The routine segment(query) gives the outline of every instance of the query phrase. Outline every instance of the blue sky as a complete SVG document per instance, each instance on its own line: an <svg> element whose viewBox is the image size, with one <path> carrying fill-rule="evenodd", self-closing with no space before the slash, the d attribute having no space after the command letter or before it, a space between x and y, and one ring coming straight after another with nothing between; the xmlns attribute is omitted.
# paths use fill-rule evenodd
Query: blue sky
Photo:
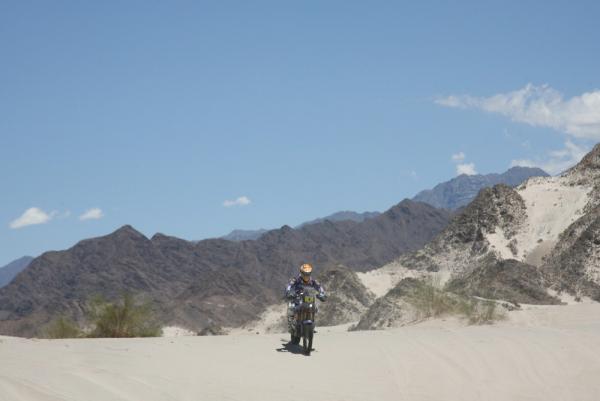
<svg viewBox="0 0 600 401"><path fill-rule="evenodd" d="M0 177L0 266L22 255L67 248L83 238L105 234L127 223L151 237L157 231L192 240L223 235L235 228L269 228L295 224L340 210L384 210L403 199L463 172L498 173L515 164L539 165L555 172L572 163L600 139L600 8L597 2L463 2L459 5L436 2L345 2L339 1L267 2L104 2L3 2L0 6Z"/></svg>

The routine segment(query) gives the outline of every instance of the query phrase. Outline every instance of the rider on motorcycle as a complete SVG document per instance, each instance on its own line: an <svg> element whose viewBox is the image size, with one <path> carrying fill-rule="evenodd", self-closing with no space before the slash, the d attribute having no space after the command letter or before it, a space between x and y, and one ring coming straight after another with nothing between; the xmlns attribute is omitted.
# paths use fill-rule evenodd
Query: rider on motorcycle
<svg viewBox="0 0 600 401"><path fill-rule="evenodd" d="M323 287L315 280L311 278L311 275L313 268L310 264L306 263L301 265L299 270L299 274L296 278L291 279L286 288L285 293L286 298L290 301L288 305L288 312L287 316L288 320L288 328L293 332L294 322L297 318L296 313L296 308L299 302L298 296L305 286L314 288L319 293L316 297L322 301L326 301L326 295Z"/></svg>

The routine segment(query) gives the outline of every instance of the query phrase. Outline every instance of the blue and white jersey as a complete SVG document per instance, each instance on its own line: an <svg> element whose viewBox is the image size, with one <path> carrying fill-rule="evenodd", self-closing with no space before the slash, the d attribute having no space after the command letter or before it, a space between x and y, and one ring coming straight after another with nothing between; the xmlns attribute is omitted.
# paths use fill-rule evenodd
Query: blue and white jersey
<svg viewBox="0 0 600 401"><path fill-rule="evenodd" d="M300 293L304 287L311 287L318 291L320 295L325 295L325 291L322 285L321 285L315 280L311 278L309 282L307 283L304 282L301 275L299 275L295 278L291 279L286 288L285 293L286 297L290 298L294 297Z"/></svg>

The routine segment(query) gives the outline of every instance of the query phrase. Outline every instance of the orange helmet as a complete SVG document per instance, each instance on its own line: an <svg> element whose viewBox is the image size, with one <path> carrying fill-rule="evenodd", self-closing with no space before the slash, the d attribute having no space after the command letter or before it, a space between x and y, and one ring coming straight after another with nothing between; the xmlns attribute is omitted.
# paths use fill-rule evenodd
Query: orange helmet
<svg viewBox="0 0 600 401"><path fill-rule="evenodd" d="M304 282L307 283L309 282L310 278L313 268L310 264L306 263L300 266L300 273Z"/></svg>

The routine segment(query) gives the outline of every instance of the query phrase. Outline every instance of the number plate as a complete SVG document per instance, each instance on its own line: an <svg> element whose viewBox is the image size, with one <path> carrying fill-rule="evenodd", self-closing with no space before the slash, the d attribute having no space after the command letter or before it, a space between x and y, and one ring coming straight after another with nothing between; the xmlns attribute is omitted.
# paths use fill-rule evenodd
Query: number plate
<svg viewBox="0 0 600 401"><path fill-rule="evenodd" d="M314 303L314 297L310 296L304 296L304 303Z"/></svg>

